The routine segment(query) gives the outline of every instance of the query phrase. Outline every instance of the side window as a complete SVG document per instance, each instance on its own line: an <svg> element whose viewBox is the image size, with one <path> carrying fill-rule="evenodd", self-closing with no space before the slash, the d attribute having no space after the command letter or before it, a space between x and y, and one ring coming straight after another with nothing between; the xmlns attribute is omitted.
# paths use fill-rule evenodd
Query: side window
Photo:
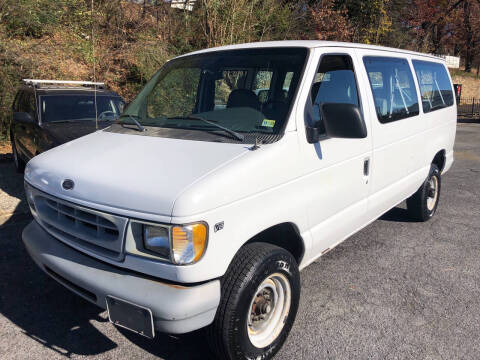
<svg viewBox="0 0 480 360"><path fill-rule="evenodd" d="M18 91L16 95L12 106L12 111L14 112L18 112L19 107L19 103L20 99L22 96L23 92L22 91Z"/></svg>
<svg viewBox="0 0 480 360"><path fill-rule="evenodd" d="M19 99L18 106L18 112L28 112L28 93L24 92L23 92L20 97Z"/></svg>
<svg viewBox="0 0 480 360"><path fill-rule="evenodd" d="M324 55L321 59L311 90L311 99L313 107L313 121L316 123L321 120L320 109L320 105L324 103L345 103L359 105L357 87L352 60L350 56L346 55Z"/></svg>
<svg viewBox="0 0 480 360"><path fill-rule="evenodd" d="M216 80L215 83L214 109L217 110L226 108L229 96L232 91L238 89L246 89L246 82L248 73L247 70L223 70L221 78Z"/></svg>
<svg viewBox="0 0 480 360"><path fill-rule="evenodd" d="M150 94L147 99L147 117L153 119L161 117L177 116L180 114L187 115L194 111L196 101L198 84L200 78L201 70L197 68L179 68L169 72ZM184 113L186 111L189 113Z"/></svg>
<svg viewBox="0 0 480 360"><path fill-rule="evenodd" d="M375 104L378 119L382 123L387 123L407 118L419 114L419 109L417 96L412 74L407 59L384 57L371 57L364 57L365 67L367 71Z"/></svg>
<svg viewBox="0 0 480 360"><path fill-rule="evenodd" d="M268 70L261 70L256 73L254 81L252 90L254 91L258 98L258 99L262 105L268 101L273 75L273 72Z"/></svg>
<svg viewBox="0 0 480 360"><path fill-rule="evenodd" d="M33 119L35 119L35 110L36 112L35 98L33 94L29 92L23 92L23 96L22 94L20 101L19 99L18 110L20 112L25 112L30 114Z"/></svg>
<svg viewBox="0 0 480 360"><path fill-rule="evenodd" d="M415 70L420 89L423 111L425 113L453 105L454 101L451 83L445 68L442 64L417 60L412 61Z"/></svg>

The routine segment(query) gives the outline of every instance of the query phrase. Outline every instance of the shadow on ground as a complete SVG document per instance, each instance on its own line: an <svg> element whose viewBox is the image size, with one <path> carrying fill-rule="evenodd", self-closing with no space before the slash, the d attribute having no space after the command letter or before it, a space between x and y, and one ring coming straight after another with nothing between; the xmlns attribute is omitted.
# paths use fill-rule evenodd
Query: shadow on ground
<svg viewBox="0 0 480 360"><path fill-rule="evenodd" d="M407 223L412 222L419 222L416 220L412 219L410 215L409 214L407 209L403 207L398 206L394 208L393 208L379 218L380 220L398 222L403 222Z"/></svg>
<svg viewBox="0 0 480 360"><path fill-rule="evenodd" d="M480 123L480 119L478 118L457 118L457 122L460 123Z"/></svg>

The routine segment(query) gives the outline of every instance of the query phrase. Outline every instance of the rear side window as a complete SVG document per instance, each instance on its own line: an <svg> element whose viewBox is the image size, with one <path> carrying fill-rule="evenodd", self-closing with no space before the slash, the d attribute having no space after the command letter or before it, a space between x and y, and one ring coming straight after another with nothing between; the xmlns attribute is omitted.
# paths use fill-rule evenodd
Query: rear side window
<svg viewBox="0 0 480 360"><path fill-rule="evenodd" d="M252 89L257 96L262 105L268 101L273 75L272 71L265 70L261 70L256 73Z"/></svg>
<svg viewBox="0 0 480 360"><path fill-rule="evenodd" d="M417 60L412 61L415 70L420 89L422 100L422 105L424 113L425 113L453 105L454 101L451 83L445 68L442 64Z"/></svg>
<svg viewBox="0 0 480 360"><path fill-rule="evenodd" d="M419 114L419 108L416 90L411 71L407 59L384 57L364 57L364 62L368 75L374 99L378 119L382 123L387 123L407 118Z"/></svg>

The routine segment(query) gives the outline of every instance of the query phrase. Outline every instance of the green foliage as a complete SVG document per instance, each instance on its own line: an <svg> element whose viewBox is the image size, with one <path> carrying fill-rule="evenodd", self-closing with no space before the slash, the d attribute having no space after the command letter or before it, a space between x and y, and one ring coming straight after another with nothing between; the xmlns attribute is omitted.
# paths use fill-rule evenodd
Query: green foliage
<svg viewBox="0 0 480 360"><path fill-rule="evenodd" d="M11 110L11 106L13 102L16 90L16 71L15 67L10 64L2 64L0 71L0 115L0 139L4 139L8 137L8 134L10 126L10 121L12 114ZM0 43L0 51L2 47Z"/></svg>
<svg viewBox="0 0 480 360"><path fill-rule="evenodd" d="M352 40L356 42L378 44L383 36L390 32L392 23L390 16L389 7L392 0L371 0L367 1L357 0L337 0L335 2L337 9L346 8L349 20L354 24L353 29Z"/></svg>
<svg viewBox="0 0 480 360"><path fill-rule="evenodd" d="M198 35L195 39L195 47L209 47L230 44L269 40L279 40L297 37L296 30L300 23L294 10L299 6L297 4L275 0L198 0L198 5L193 12L192 29Z"/></svg>
<svg viewBox="0 0 480 360"><path fill-rule="evenodd" d="M86 2L82 0L59 0L55 1L49 0L6 0L5 8L6 9L3 19L5 25L5 29L8 35L16 37L32 37L39 38L47 34L51 34L59 24L72 24L76 29L85 28L89 21L89 15L86 11Z"/></svg>
<svg viewBox="0 0 480 360"><path fill-rule="evenodd" d="M459 69L449 69L449 70L451 77L457 76L464 77L475 78L475 79L479 78L479 74L475 72L469 72Z"/></svg>

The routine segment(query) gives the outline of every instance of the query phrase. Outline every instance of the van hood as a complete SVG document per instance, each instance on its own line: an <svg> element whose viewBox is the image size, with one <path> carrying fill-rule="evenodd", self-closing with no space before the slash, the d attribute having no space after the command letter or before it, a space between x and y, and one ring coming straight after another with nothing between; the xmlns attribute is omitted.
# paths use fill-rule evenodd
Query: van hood
<svg viewBox="0 0 480 360"><path fill-rule="evenodd" d="M244 144L221 143L132 135L99 131L54 148L37 156L28 163L24 179L36 188L54 196L73 201L77 200L81 204L90 204L154 215L171 216L175 200L188 188L198 180L248 151L248 146ZM74 188L66 191L61 185L67 178L74 182Z"/></svg>

